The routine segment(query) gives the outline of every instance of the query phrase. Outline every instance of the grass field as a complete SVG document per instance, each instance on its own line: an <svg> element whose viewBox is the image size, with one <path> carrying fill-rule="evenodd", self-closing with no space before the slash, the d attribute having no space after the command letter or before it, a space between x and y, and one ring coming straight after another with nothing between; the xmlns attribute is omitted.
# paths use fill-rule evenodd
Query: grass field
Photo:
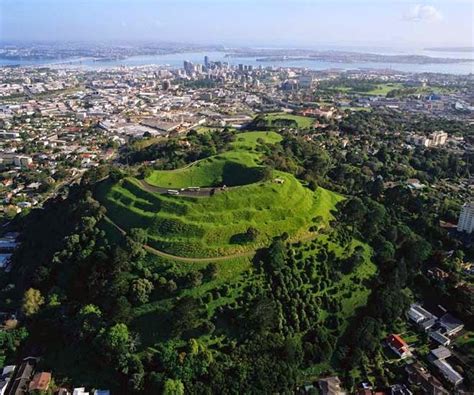
<svg viewBox="0 0 474 395"><path fill-rule="evenodd" d="M254 151L257 147L259 145L259 141L263 141L264 143L273 144L280 142L283 138L279 134L274 132L256 131L247 132L236 135L236 140L232 143L233 147L233 150L242 150L242 149Z"/></svg>
<svg viewBox="0 0 474 395"><path fill-rule="evenodd" d="M385 84L378 84L376 88L371 90L372 91L365 92L361 92L369 95L386 96L388 92L392 91L391 90L403 88L403 85L399 83L387 83Z"/></svg>
<svg viewBox="0 0 474 395"><path fill-rule="evenodd" d="M288 126L284 124L288 121L294 121L294 122L298 128L309 128L315 123L313 118L295 115L284 113L273 113L271 114L266 114L264 118L267 127L273 127Z"/></svg>
<svg viewBox="0 0 474 395"><path fill-rule="evenodd" d="M438 94L449 93L449 88L433 86L434 87L407 87L401 83L379 83L381 84L376 84L374 88L368 91L362 90L358 90L354 87L342 85L336 85L328 89L329 91L345 93L351 93L360 95L365 96L385 96L393 90L399 91L401 96L405 96L408 94L425 94L434 93Z"/></svg>

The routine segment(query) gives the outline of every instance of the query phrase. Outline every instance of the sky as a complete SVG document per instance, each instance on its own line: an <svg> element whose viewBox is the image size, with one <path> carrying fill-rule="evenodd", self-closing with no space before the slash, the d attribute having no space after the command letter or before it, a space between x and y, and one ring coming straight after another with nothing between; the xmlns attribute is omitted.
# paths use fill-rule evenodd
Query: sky
<svg viewBox="0 0 474 395"><path fill-rule="evenodd" d="M321 48L325 46L417 48L437 46L474 46L474 0L238 0L0 0L0 40L39 41L166 41L202 44L220 44L228 46L249 46Z"/></svg>

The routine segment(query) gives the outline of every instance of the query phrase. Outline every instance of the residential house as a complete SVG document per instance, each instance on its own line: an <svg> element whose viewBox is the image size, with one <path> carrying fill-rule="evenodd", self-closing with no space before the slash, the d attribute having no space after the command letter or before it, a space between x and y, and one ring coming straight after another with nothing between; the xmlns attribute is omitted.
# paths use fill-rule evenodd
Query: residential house
<svg viewBox="0 0 474 395"><path fill-rule="evenodd" d="M451 351L445 347L443 346L439 346L438 348L431 350L430 355L436 359L441 359L443 360L449 358L451 355Z"/></svg>
<svg viewBox="0 0 474 395"><path fill-rule="evenodd" d="M428 270L427 273L429 277L441 281L446 279L449 277L449 273L445 272L445 271L438 267L434 267L434 268Z"/></svg>
<svg viewBox="0 0 474 395"><path fill-rule="evenodd" d="M459 332L464 328L464 326L463 322L448 313L447 313L441 317L439 321L439 323L444 330L445 330L445 334L448 336L453 336Z"/></svg>
<svg viewBox="0 0 474 395"><path fill-rule="evenodd" d="M439 370L446 380L450 382L453 386L457 386L463 382L463 378L447 361L437 359L439 360L433 360L432 362Z"/></svg>
<svg viewBox="0 0 474 395"><path fill-rule="evenodd" d="M408 344L398 335L396 334L392 334L388 336L386 341L388 346L402 359L411 356L411 352L410 352Z"/></svg>
<svg viewBox="0 0 474 395"><path fill-rule="evenodd" d="M8 234L1 238L0 239L0 252L4 253L8 253L12 252L16 248L18 244L16 240L16 236L14 234L12 235Z"/></svg>
<svg viewBox="0 0 474 395"><path fill-rule="evenodd" d="M346 393L341 387L341 383L340 379L336 376L334 377L329 377L322 379L321 378L318 382L322 395L345 395Z"/></svg>
<svg viewBox="0 0 474 395"><path fill-rule="evenodd" d="M451 357L451 351L443 346L439 346L439 347L431 351L427 359L438 369L445 379L449 382L454 386L457 386L463 382L463 377L445 360Z"/></svg>
<svg viewBox="0 0 474 395"><path fill-rule="evenodd" d="M5 269L6 271L8 267L11 259L12 254L10 253L5 253L7 254L0 253L0 269Z"/></svg>
<svg viewBox="0 0 474 395"><path fill-rule="evenodd" d="M362 382L364 383L361 383L360 388L357 389L357 395L373 395L373 386L370 384L366 382Z"/></svg>
<svg viewBox="0 0 474 395"><path fill-rule="evenodd" d="M416 363L410 364L405 367L405 371L407 372L408 376L408 382L413 385L417 386L421 388L424 394L429 395L449 395L449 392L445 389L440 381L435 377L425 368L417 362Z"/></svg>
<svg viewBox="0 0 474 395"><path fill-rule="evenodd" d="M425 331L426 331L433 327L438 319L439 318L421 306L421 305L415 303L411 305L409 310L407 314L409 319L416 324Z"/></svg>
<svg viewBox="0 0 474 395"><path fill-rule="evenodd" d="M429 337L438 343L443 346L446 346L450 344L450 339L439 331L430 331L429 333Z"/></svg>

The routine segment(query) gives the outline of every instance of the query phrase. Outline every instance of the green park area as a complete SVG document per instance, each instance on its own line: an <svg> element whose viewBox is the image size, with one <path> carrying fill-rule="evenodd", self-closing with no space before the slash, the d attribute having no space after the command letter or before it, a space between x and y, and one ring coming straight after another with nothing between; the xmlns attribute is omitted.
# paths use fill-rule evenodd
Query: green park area
<svg viewBox="0 0 474 395"><path fill-rule="evenodd" d="M347 84L349 85L341 84L333 87L332 89L336 91L347 93L354 93L366 95L371 96L386 96L390 91L403 88L403 84L399 83L383 83L381 84L364 84L359 86L358 84Z"/></svg>
<svg viewBox="0 0 474 395"><path fill-rule="evenodd" d="M261 114L256 117L252 123L252 128L256 129L260 129L267 130L271 128L275 129L280 128L293 128L306 129L312 127L315 121L313 118L285 113L284 111L280 113L271 113Z"/></svg>
<svg viewBox="0 0 474 395"><path fill-rule="evenodd" d="M321 87L322 90L334 93L341 92L339 93L355 94L361 96L376 96L399 97L411 95L445 94L450 92L449 88L441 86L409 86L400 82L382 82L378 83L350 80L344 80L333 84L326 84Z"/></svg>

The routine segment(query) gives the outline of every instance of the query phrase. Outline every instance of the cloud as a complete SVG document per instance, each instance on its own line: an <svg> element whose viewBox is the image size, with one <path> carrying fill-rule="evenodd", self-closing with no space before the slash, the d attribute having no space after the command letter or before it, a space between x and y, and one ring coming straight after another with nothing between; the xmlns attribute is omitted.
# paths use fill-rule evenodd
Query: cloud
<svg viewBox="0 0 474 395"><path fill-rule="evenodd" d="M441 20L443 16L440 11L433 6L427 5L423 5L419 4L411 7L405 15L405 19L411 21L419 22L426 21L431 22Z"/></svg>

